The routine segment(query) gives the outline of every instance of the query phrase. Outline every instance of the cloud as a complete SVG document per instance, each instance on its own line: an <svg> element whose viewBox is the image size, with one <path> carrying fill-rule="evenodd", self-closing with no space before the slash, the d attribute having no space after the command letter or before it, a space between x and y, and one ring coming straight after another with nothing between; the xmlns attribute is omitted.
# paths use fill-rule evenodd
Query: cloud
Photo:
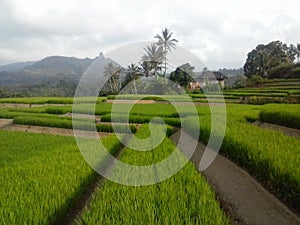
<svg viewBox="0 0 300 225"><path fill-rule="evenodd" d="M299 5L297 0L266 0L240 1L236 0L220 1L213 0L205 1L187 0L183 1L179 0L170 1L162 0L157 1L121 0L100 1L92 0L46 0L42 1L36 0L0 0L0 22L1 26L0 41L0 65L17 61L23 61L40 59L49 55L66 55L80 57L96 57L100 51L107 52L121 45L139 41L153 40L153 36L160 32L162 28L167 27L174 31L174 35L179 41L179 45L193 51L209 68L216 69L222 67L241 67L245 61L246 54L257 45L278 39L289 44L300 42L300 29Z"/></svg>

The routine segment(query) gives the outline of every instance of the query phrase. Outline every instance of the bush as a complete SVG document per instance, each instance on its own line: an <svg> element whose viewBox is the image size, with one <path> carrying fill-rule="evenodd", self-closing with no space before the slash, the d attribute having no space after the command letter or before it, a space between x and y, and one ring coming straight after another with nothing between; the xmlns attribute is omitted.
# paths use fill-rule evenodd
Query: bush
<svg viewBox="0 0 300 225"><path fill-rule="evenodd" d="M292 75L290 75L292 79L293 78L300 78L300 67L293 69L292 70L290 74Z"/></svg>
<svg viewBox="0 0 300 225"><path fill-rule="evenodd" d="M257 85L264 82L264 78L258 75L254 75L252 76L248 79L247 80L247 85L254 86L252 85Z"/></svg>

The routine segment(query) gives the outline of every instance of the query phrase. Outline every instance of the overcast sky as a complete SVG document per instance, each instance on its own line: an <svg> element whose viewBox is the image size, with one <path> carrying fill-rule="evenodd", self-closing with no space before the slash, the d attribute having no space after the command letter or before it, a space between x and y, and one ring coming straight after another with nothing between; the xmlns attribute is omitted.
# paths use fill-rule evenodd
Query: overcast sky
<svg viewBox="0 0 300 225"><path fill-rule="evenodd" d="M289 44L300 43L300 0L222 0L218 1L214 0L201 1L197 0L174 0L170 1L158 0L145 1L141 0L10 0L0 0L0 65L20 61L37 60L52 55L58 55L95 58L101 51L105 54L117 47L133 42L153 40L154 35L161 32L162 28L166 27L174 31L174 38L178 39L179 45L195 53L210 69L243 67L247 53L261 43L267 43L274 40L280 40Z"/></svg>

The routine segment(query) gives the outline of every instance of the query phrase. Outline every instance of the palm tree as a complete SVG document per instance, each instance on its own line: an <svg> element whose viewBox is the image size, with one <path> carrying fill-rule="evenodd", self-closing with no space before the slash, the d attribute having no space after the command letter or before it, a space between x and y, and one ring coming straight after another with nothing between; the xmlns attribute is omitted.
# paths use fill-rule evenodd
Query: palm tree
<svg viewBox="0 0 300 225"><path fill-rule="evenodd" d="M165 52L164 52L163 48L155 43L152 43L152 44L145 47L144 49L146 54L143 57L142 55L142 60L144 64L145 62L147 66L150 70L154 69L154 75L156 78L157 80L157 70L159 70L162 63L164 59Z"/></svg>
<svg viewBox="0 0 300 225"><path fill-rule="evenodd" d="M121 72L122 68L110 62L110 64L109 62L105 68L104 67L104 72L103 72L105 76L109 77L108 81L112 92L118 91L119 89L118 85L119 73Z"/></svg>
<svg viewBox="0 0 300 225"><path fill-rule="evenodd" d="M135 80L140 76L141 76L141 68L137 65L135 63L131 63L127 68L128 72L126 78L128 79L126 79L128 83L132 81L133 81L133 93L136 94L137 94L137 92Z"/></svg>
<svg viewBox="0 0 300 225"><path fill-rule="evenodd" d="M141 62L140 65L143 72L144 70L145 77L148 77L149 76L150 68L151 70L149 63L146 61Z"/></svg>
<svg viewBox="0 0 300 225"><path fill-rule="evenodd" d="M167 54L168 50L169 52L173 49L175 49L176 43L179 41L175 39L172 39L172 35L174 33L169 31L166 27L163 31L162 29L162 35L157 34L153 37L158 39L157 44L162 47L163 47L164 53L165 51L164 58L164 76L166 75L167 65Z"/></svg>

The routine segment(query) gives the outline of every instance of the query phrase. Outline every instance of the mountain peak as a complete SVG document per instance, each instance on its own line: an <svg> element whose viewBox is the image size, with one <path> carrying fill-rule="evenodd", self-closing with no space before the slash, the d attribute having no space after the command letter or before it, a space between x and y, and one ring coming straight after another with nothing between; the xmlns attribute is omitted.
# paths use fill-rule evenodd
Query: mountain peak
<svg viewBox="0 0 300 225"><path fill-rule="evenodd" d="M105 58L102 52L100 52L98 58L100 59Z"/></svg>

